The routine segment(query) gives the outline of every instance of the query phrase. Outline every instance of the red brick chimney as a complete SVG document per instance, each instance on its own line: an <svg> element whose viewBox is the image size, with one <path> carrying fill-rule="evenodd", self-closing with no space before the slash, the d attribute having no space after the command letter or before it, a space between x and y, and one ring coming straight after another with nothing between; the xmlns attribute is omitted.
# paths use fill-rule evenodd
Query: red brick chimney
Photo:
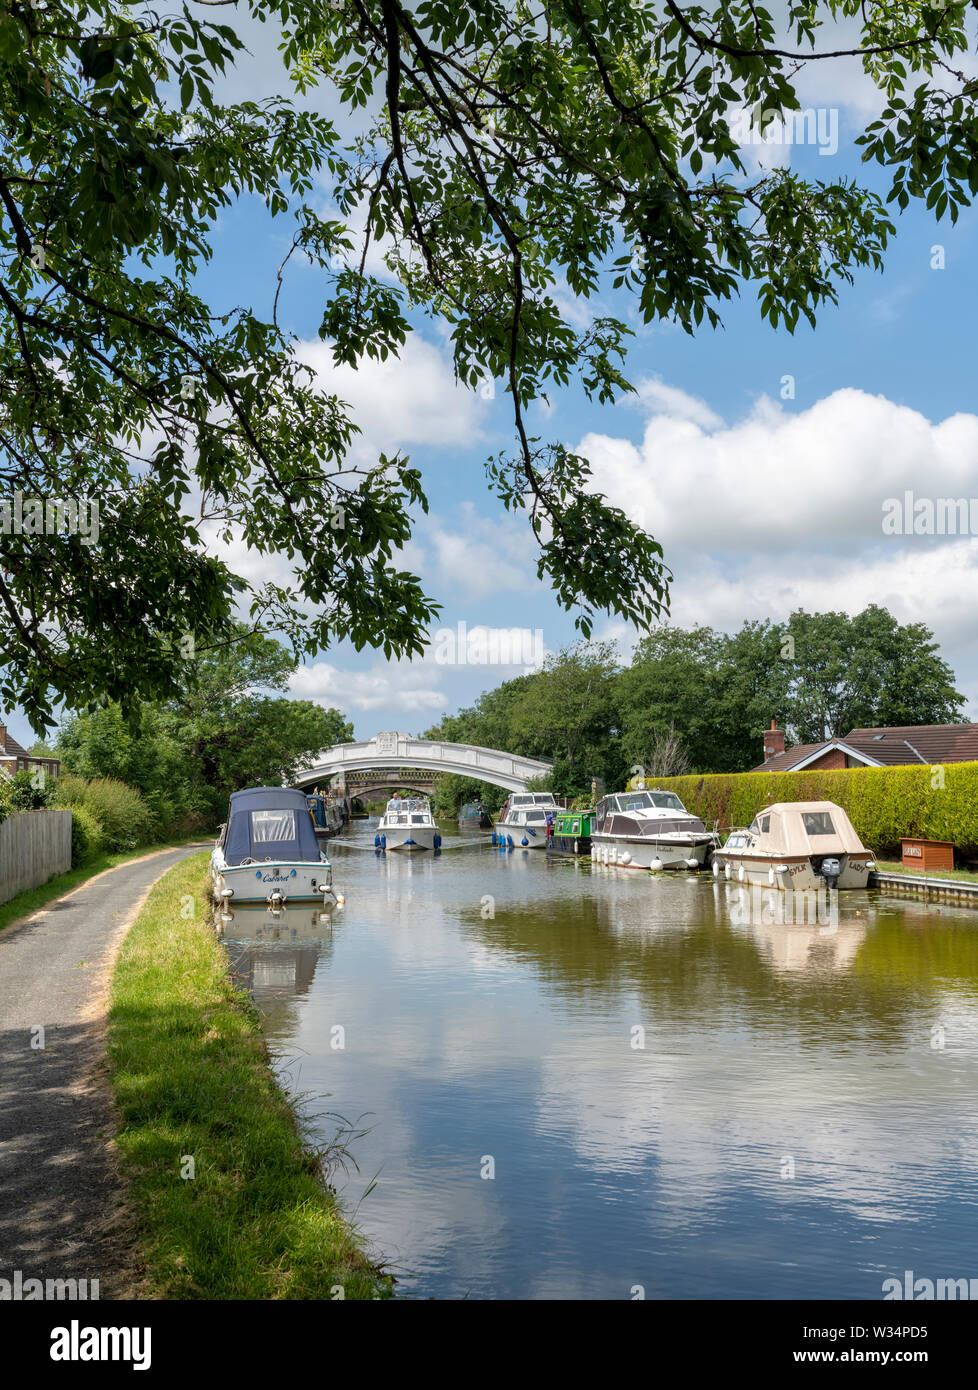
<svg viewBox="0 0 978 1390"><path fill-rule="evenodd" d="M785 752L785 732L777 728L776 720L772 718L771 727L764 735L764 762L768 761L779 754Z"/></svg>
<svg viewBox="0 0 978 1390"><path fill-rule="evenodd" d="M0 752L6 752L6 738L7 732L6 725L0 722Z"/></svg>

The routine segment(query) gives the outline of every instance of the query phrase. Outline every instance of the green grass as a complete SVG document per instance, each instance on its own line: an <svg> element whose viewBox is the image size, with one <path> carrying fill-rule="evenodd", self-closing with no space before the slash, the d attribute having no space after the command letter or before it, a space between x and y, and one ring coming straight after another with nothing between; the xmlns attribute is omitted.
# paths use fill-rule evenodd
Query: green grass
<svg viewBox="0 0 978 1390"><path fill-rule="evenodd" d="M923 877L955 879L971 882L978 882L978 872L958 869L952 870L925 870L921 868L913 868L904 865L898 861L889 861L876 860L877 867L880 872L903 874Z"/></svg>
<svg viewBox="0 0 978 1390"><path fill-rule="evenodd" d="M184 860L157 883L122 947L113 978L109 1046L110 1069L121 1123L117 1137L150 1297L170 1299L328 1299L338 1297L366 1299L389 1296L392 1282L376 1272L322 1177L320 1158L303 1144L300 1122L274 1079L255 1008L230 982L224 953L212 930L203 855ZM181 1178L181 1166L188 1155L194 1159L195 1177ZM193 916L180 915L186 903L193 902Z"/></svg>
<svg viewBox="0 0 978 1390"><path fill-rule="evenodd" d="M45 884L18 894L7 903L0 905L0 930L19 918L29 915L53 900L62 896L103 871L163 849L177 848L188 841L182 839L173 843L149 846L112 854L100 853L83 865L48 880Z"/></svg>

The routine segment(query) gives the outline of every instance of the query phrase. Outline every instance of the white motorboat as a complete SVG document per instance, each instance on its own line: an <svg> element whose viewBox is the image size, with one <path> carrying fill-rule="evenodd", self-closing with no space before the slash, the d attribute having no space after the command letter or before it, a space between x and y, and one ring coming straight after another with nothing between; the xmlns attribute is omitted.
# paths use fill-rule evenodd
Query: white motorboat
<svg viewBox="0 0 978 1390"><path fill-rule="evenodd" d="M872 853L863 846L845 811L832 802L773 803L757 815L749 828L733 830L722 848L715 851L713 861L714 874L741 882L757 883L783 890L806 890L825 887L843 890L866 889L870 872L876 867Z"/></svg>
<svg viewBox="0 0 978 1390"><path fill-rule="evenodd" d="M688 812L677 795L671 791L651 789L606 796L599 800L595 809L595 826L591 836L591 859L595 862L639 869L699 869L704 865L708 852L719 842L715 827L711 829L698 817Z"/></svg>
<svg viewBox="0 0 978 1390"><path fill-rule="evenodd" d="M408 851L437 850L441 848L441 837L434 819L428 797L408 798L395 796L387 804L375 837L375 847L382 850L404 850Z"/></svg>
<svg viewBox="0 0 978 1390"><path fill-rule="evenodd" d="M505 804L496 825L492 842L504 848L546 849L548 842L548 822L550 827L559 808L551 793L513 793Z"/></svg>
<svg viewBox="0 0 978 1390"><path fill-rule="evenodd" d="M262 902L273 906L296 900L335 901L330 861L318 843L304 793L296 788L249 788L231 794L228 816L211 856L211 875L214 898L226 902Z"/></svg>

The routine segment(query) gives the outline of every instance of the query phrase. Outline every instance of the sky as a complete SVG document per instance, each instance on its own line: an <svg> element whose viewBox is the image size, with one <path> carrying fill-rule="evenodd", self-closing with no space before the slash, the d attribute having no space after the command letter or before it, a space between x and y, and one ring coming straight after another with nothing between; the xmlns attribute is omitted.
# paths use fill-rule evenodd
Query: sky
<svg viewBox="0 0 978 1390"><path fill-rule="evenodd" d="M733 631L748 619L785 620L794 609L857 611L873 602L885 606L902 622L922 621L932 629L966 699L966 717L978 719L978 538L973 534L940 537L886 533L883 525L889 499L978 498L978 355L975 350L978 212L965 210L955 227L914 205L900 216L883 273L858 272L854 286L839 288L839 306L822 308L815 331L802 324L793 336L762 321L752 291L722 309L724 327L691 337L670 324L641 325L630 298L608 288L574 314L614 312L636 330L625 369L638 391L615 405L598 406L570 388L531 412L532 433L559 440L591 460L595 487L656 536L673 573L670 622ZM342 643L296 671L290 693L341 709L362 739L389 728L417 733L575 639L574 614L563 612L536 573L535 546L525 519L508 514L486 487L483 459L512 443L511 412L502 388L490 399L455 383L444 334L430 320L419 323L398 361L337 369L316 335L328 286L314 269L293 259L279 312L325 388L337 390L354 408L364 456L401 450L421 469L430 505L402 559L444 609L425 660L393 662ZM857 64L812 64L799 87L802 104L826 111L821 143L749 147L757 163L786 163L813 177L853 176L883 192L889 185L884 171L862 165L852 140L877 110L878 98ZM245 199L220 219L202 289L218 312L247 298L267 314L291 228ZM528 629L527 664L453 664L442 658L459 626ZM229 95L254 98L287 89L270 31L241 25L252 52L230 79ZM287 574L287 568L235 550L226 557L245 575ZM611 618L596 623L595 636L613 638L626 659L637 633ZM21 742L34 739L25 720L14 711L7 722ZM330 111L328 94L320 92L311 101ZM838 120L837 150L827 135ZM324 181L319 206L331 205Z"/></svg>

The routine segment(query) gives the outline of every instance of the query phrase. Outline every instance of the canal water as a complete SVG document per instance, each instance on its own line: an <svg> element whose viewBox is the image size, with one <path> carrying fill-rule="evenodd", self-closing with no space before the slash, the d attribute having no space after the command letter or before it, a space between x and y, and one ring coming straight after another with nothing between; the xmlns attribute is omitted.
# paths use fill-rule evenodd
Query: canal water
<svg viewBox="0 0 978 1390"><path fill-rule="evenodd" d="M746 890L705 876L661 876L490 848L488 836L463 847L447 826L442 854L375 856L372 823L360 822L330 849L342 910L238 908L224 928L235 970L258 1004L283 1082L304 1097L318 1143L341 1139L358 1165L334 1178L345 1208L408 1298L882 1298L887 1278L978 1278L978 911L863 893L841 895L839 924L779 926L746 905Z"/></svg>

